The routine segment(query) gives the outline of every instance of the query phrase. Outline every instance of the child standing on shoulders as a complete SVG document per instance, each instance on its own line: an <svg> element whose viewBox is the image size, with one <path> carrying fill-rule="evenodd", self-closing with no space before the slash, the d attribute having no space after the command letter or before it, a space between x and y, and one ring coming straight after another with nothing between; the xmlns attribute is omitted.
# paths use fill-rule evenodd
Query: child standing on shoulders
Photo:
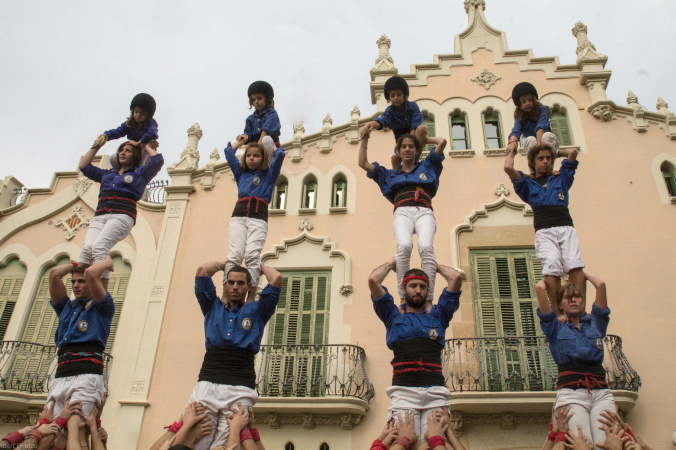
<svg viewBox="0 0 676 450"><path fill-rule="evenodd" d="M256 110L246 120L244 134L239 136L238 135L237 140L242 136L246 138L242 143L257 143L262 145L267 155L268 161L272 160L275 149L280 147L279 140L281 125L278 115L274 107L274 91L271 85L264 81L256 81L249 86L248 90L249 104Z"/></svg>
<svg viewBox="0 0 676 450"><path fill-rule="evenodd" d="M534 145L545 144L551 148L554 159L558 156L559 146L559 141L556 135L551 130L549 115L549 108L538 101L538 94L536 88L530 83L526 82L522 82L513 87L512 98L516 107L514 113L515 121L513 129L509 136L508 149L517 147L519 140L523 135L526 138L524 142L524 149L527 156Z"/></svg>
<svg viewBox="0 0 676 450"><path fill-rule="evenodd" d="M386 81L384 88L384 94L388 102L392 103L383 113L381 116L376 118L372 121L366 123L362 129L361 134L362 138L372 130L379 130L383 128L388 128L392 130L395 138L395 143L402 135L409 134L414 135L423 148L427 145L428 131L426 126L422 125L423 117L422 113L416 103L412 101L408 101L409 91L409 87L406 81L401 77L397 76L393 76ZM395 151L391 158L392 168L396 171L401 163L401 158Z"/></svg>
<svg viewBox="0 0 676 450"><path fill-rule="evenodd" d="M144 93L140 93L133 98L130 107L131 114L128 119L117 128L106 131L96 139L92 148L99 149L109 140L114 140L126 136L133 146L141 147L142 156L138 166L142 166L147 163L150 156L146 149L146 146L155 149L159 146L158 140L158 124L153 118L156 108L156 103L154 99L151 95ZM121 167L116 154L110 157L111 166L117 170Z"/></svg>
<svg viewBox="0 0 676 450"><path fill-rule="evenodd" d="M238 190L238 199L233 212L229 228L229 252L225 267L225 280L230 269L239 265L244 261L251 275L252 286L249 292L247 301L254 301L261 272L260 265L260 254L266 240L268 227L268 205L277 182L285 155L284 149L280 147L275 150L271 160L261 144L254 142L247 145L244 154L238 159L235 153L247 140L246 135L238 135L234 145L228 144L225 150L225 156L237 184Z"/></svg>
<svg viewBox="0 0 676 450"><path fill-rule="evenodd" d="M559 155L568 157L562 163L558 174L553 174L554 156L551 148L544 144L534 146L527 155L528 164L534 175L532 179L514 168L514 161L517 151L515 146L508 148L504 169L512 181L516 193L521 199L532 207L534 214L535 240L534 244L536 255L542 264L547 293L554 309L562 320L566 320L557 303L556 297L561 285L561 277L568 272L570 280L584 296L585 292L585 284L584 263L581 259L578 238L568 207L569 201L569 190L573 184L575 172L578 165L576 149L559 150Z"/></svg>

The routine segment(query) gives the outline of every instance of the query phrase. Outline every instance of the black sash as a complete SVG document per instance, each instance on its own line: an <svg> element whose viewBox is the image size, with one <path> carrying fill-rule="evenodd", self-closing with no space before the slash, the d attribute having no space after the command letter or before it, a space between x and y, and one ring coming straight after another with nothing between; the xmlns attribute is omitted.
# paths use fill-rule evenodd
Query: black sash
<svg viewBox="0 0 676 450"><path fill-rule="evenodd" d="M231 385L240 385L255 389L255 381L256 377L254 365L255 353L249 350L236 347L217 347L206 350L204 360L199 374L198 381L206 381L218 384Z"/></svg>
<svg viewBox="0 0 676 450"><path fill-rule="evenodd" d="M560 226L574 226L572 218L570 215L568 207L559 205L545 205L534 208L534 223L535 231L542 229Z"/></svg>
<svg viewBox="0 0 676 450"><path fill-rule="evenodd" d="M437 342L428 338L413 338L398 342L393 345L394 358L391 362L393 369L393 373L392 386L416 387L437 386L445 386L445 380L442 369L441 356L443 346Z"/></svg>
<svg viewBox="0 0 676 450"><path fill-rule="evenodd" d="M86 342L75 344L66 344L58 349L58 363L55 378L59 378L85 374L90 374L103 375L104 366L103 359L103 353L105 348L99 344L94 342Z"/></svg>

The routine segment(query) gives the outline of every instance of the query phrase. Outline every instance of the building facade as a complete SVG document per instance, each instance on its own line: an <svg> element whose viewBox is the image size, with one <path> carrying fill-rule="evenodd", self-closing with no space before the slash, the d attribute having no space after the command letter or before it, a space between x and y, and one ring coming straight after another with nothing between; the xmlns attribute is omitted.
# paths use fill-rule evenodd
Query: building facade
<svg viewBox="0 0 676 450"><path fill-rule="evenodd" d="M541 448L555 395L556 371L537 320L534 285L541 278L539 261L535 258L532 210L517 197L503 169L506 142L513 122L512 86L521 81L532 82L552 114L552 125L563 146L578 148L580 164L571 194L571 209L587 269L607 282L612 313L604 361L617 403L634 430L657 449L671 445L676 397L668 376L676 369L674 323L676 315L668 283L676 262L668 249L676 247L676 117L661 98L654 111L644 108L630 91L626 106L605 97L611 71L604 69L608 58L596 51L580 21L571 30L577 41L577 63L562 66L556 57L534 57L530 50L508 50L505 35L485 22L483 0L465 0L469 26L455 37L454 54L434 55L434 63L412 66L410 73L400 73L389 54L390 42L385 35L377 41L378 55L371 73L370 89L377 112L364 117L355 106L349 122L336 126L327 114L321 129L308 134L301 123L294 127L294 139L283 144L287 155L271 206L268 237L261 259L284 274L281 302L266 331L256 365L260 398L254 410L263 441L269 449L364 449L378 436L387 416L392 354L385 345L385 330L372 309L367 278L372 269L390 259L397 248L391 230L392 206L357 164L360 126L388 107L382 88L388 77L399 73L410 85L410 99L418 103L431 134L448 139L439 191L434 201L437 224L435 251L439 263L461 268L466 273L460 307L448 329L443 369L452 395L453 427L467 449ZM193 273L201 262L227 258L227 227L236 198L236 185L227 164L215 149L205 164L198 146L203 131L194 123L181 157L168 168L170 182L151 186L130 235L112 249L116 268L110 285L118 307L107 351L111 356L106 369L108 399L102 420L110 436L110 448L147 448L182 413L197 377L204 353L203 318L193 293ZM0 426L8 431L32 420L46 400L46 385L54 369L53 333L56 320L48 304L47 273L59 261L76 260L97 203L98 187L77 172L56 172L48 188L23 190L20 181L7 176L0 189L0 331L4 343L0 364ZM389 165L393 140L391 130L372 133L368 158ZM395 282L392 274L384 283L392 292ZM525 158L518 157L517 167L525 170ZM95 160L103 168L108 164L106 157ZM412 266L420 264L414 248Z"/></svg>

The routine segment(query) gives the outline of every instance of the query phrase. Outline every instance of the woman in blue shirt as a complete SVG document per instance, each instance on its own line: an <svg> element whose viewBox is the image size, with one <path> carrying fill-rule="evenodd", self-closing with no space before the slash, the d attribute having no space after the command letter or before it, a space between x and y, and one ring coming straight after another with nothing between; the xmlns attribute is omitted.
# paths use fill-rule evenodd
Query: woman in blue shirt
<svg viewBox="0 0 676 450"><path fill-rule="evenodd" d="M585 273L586 278L596 289L596 298L589 315L585 310L585 299L575 284L567 284L561 287L557 295L558 305L569 319L567 323L560 322L547 297L545 284L542 279L536 286L539 304L538 315L540 319L541 327L547 338L552 356L558 368L557 396L555 408L568 406L573 416L569 422L569 428L575 431L579 425L585 437L596 445L606 440L605 431L599 429L600 424L598 420L604 410L615 411L615 403L605 378L605 370L602 364L604 356L603 340L606 335L610 311L607 306L606 287L604 282L598 277Z"/></svg>

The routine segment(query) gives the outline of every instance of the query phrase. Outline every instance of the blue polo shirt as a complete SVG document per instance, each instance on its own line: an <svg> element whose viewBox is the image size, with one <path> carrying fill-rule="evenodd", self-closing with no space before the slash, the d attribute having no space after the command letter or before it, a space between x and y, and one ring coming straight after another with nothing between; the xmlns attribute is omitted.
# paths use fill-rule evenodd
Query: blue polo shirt
<svg viewBox="0 0 676 450"><path fill-rule="evenodd" d="M265 109L260 113L257 110L246 119L244 132L248 137L248 142L258 141L263 131L266 131L271 138L276 142L279 142L281 124L277 113L275 109L270 107Z"/></svg>
<svg viewBox="0 0 676 450"><path fill-rule="evenodd" d="M526 177L524 173L520 171L521 179L512 182L515 191L520 198L534 209L544 205L568 206L569 202L569 196L568 192L573 183L576 169L579 163L578 161L572 162L564 158L558 176L552 175L548 177L546 187L541 186L538 182L533 179Z"/></svg>
<svg viewBox="0 0 676 450"><path fill-rule="evenodd" d="M446 156L439 155L432 149L428 156L423 160L418 162L410 172L388 169L375 162L373 170L367 173L367 176L375 181L379 186L383 195L393 204L395 195L398 190L408 185L419 186L424 187L431 197L435 197L439 184L439 177L443 168L442 163Z"/></svg>
<svg viewBox="0 0 676 450"><path fill-rule="evenodd" d="M215 347L234 346L257 353L260 348L260 344L265 326L275 312L279 300L281 289L268 284L261 293L259 300L243 304L241 308L228 308L218 297L211 277L207 276L201 277L195 276L195 294L203 314L204 314L205 344L207 350Z"/></svg>
<svg viewBox="0 0 676 450"><path fill-rule="evenodd" d="M238 198L255 197L262 199L269 203L278 179L285 156L285 152L283 148L277 148L267 171L258 170L253 172L241 169L240 160L236 156L235 152L232 148L231 143L230 142L224 151L226 159L235 178L238 188Z"/></svg>
<svg viewBox="0 0 676 450"><path fill-rule="evenodd" d="M67 344L78 344L92 342L99 344L105 349L115 309L115 305L110 293L106 292L105 298L99 302L94 301L91 298L71 300L66 296L55 304L50 302L55 312L60 319L55 334L55 343L57 347ZM86 302L92 300L88 308L85 308Z"/></svg>
<svg viewBox="0 0 676 450"><path fill-rule="evenodd" d="M133 196L137 201L141 199L147 184L155 177L160 170L164 162L163 156L159 153L150 157L149 163L141 167L132 166L120 175L118 170L113 169L105 170L90 164L80 171L85 175L92 180L100 183L100 193L118 191Z"/></svg>
<svg viewBox="0 0 676 450"><path fill-rule="evenodd" d="M146 143L158 139L158 125L156 121L151 118L148 123L148 128L135 127L133 128L128 127L126 121L122 123L120 127L106 131L103 134L107 136L109 140L117 139L126 136L128 140L139 141Z"/></svg>
<svg viewBox="0 0 676 450"><path fill-rule="evenodd" d="M547 106L541 104L540 109L540 114L537 122L530 119L527 119L523 122L516 118L512 131L510 134L508 139L514 136L518 139L523 135L525 137L536 136L537 131L541 129L545 132L551 131L551 128L549 116L549 110Z"/></svg>
<svg viewBox="0 0 676 450"><path fill-rule="evenodd" d="M394 105L390 105L381 115L373 120L381 124L384 128L388 128L394 131L396 137L403 132L407 133L421 125L423 121L423 116L418 106L415 102L406 100L404 112L399 111Z"/></svg>
<svg viewBox="0 0 676 450"><path fill-rule="evenodd" d="M459 307L459 299L462 291L448 292L445 288L439 298L438 303L434 305L429 313L425 310L422 314L410 313L401 314L388 290L384 286L385 295L377 299L372 298L374 310L386 327L386 340L388 348L392 349L394 344L400 341L416 338L429 338L443 346L445 342L445 333L455 312Z"/></svg>
<svg viewBox="0 0 676 450"><path fill-rule="evenodd" d="M604 354L603 339L606 335L609 320L610 310L601 308L593 304L591 314L587 313L580 318L580 329L571 323L561 323L553 310L546 314L541 314L539 308L537 312L541 327L547 338L552 356L557 365L572 362L597 365L603 362Z"/></svg>

